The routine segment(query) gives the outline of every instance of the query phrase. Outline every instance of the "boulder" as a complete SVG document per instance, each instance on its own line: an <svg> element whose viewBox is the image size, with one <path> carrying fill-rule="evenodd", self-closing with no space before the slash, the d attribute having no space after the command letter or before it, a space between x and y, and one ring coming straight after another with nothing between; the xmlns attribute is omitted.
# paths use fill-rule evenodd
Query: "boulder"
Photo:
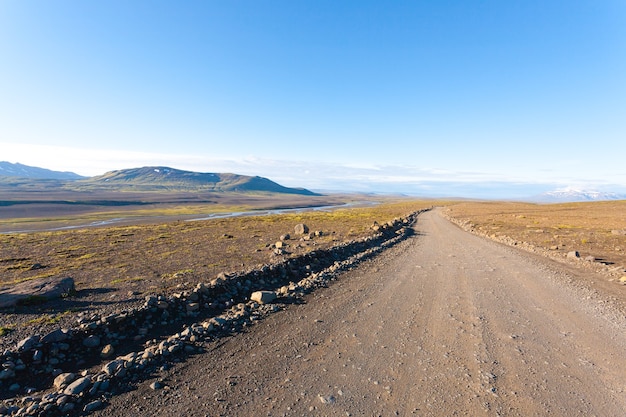
<svg viewBox="0 0 626 417"><path fill-rule="evenodd" d="M56 389L60 389L65 387L76 379L76 375L73 373L63 373L59 375L54 379L54 385Z"/></svg>
<svg viewBox="0 0 626 417"><path fill-rule="evenodd" d="M40 341L40 336L38 335L34 335L24 339L17 343L17 350L20 351L27 351L31 349L37 345Z"/></svg>
<svg viewBox="0 0 626 417"><path fill-rule="evenodd" d="M20 303L27 303L30 301L35 301L39 302L63 297L74 292L74 280L69 277L59 278L61 277L49 277L26 281L12 286L0 289L0 308L10 307Z"/></svg>
<svg viewBox="0 0 626 417"><path fill-rule="evenodd" d="M253 301L255 301L261 304L265 304L270 303L276 299L276 295L275 292L271 291L255 291L257 292L253 292L250 298Z"/></svg>
<svg viewBox="0 0 626 417"><path fill-rule="evenodd" d="M64 394L69 395L78 395L87 389L91 383L91 376L86 376L76 380L69 385L63 392Z"/></svg>
<svg viewBox="0 0 626 417"><path fill-rule="evenodd" d="M578 251L571 251L567 253L567 258L580 258L580 255Z"/></svg>
<svg viewBox="0 0 626 417"><path fill-rule="evenodd" d="M297 224L294 228L294 230L295 234L299 235L303 235L309 233L309 229L307 225L300 223L302 224Z"/></svg>

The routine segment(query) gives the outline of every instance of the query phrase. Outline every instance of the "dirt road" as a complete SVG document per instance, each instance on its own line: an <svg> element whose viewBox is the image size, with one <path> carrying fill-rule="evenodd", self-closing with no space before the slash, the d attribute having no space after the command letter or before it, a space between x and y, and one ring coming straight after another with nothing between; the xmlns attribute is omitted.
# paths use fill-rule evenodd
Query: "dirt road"
<svg viewBox="0 0 626 417"><path fill-rule="evenodd" d="M307 296L306 303L291 305L239 335L208 344L207 351L156 375L166 388L153 390L148 385L155 380L144 381L137 390L113 397L109 406L98 415L281 416L382 416L399 415L450 416L454 415L491 416L572 415L626 416L626 319L610 302L578 285L579 278L551 263L463 232L435 212L421 214L415 227L416 235L346 274L328 288Z"/></svg>

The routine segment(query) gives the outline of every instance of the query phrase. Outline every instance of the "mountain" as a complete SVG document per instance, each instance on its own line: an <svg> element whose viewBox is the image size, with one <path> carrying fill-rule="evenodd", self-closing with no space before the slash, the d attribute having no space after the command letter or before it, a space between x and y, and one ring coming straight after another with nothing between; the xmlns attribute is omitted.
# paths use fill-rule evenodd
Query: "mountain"
<svg viewBox="0 0 626 417"><path fill-rule="evenodd" d="M610 200L621 200L626 199L626 195L621 195L616 193L604 192L589 190L582 190L571 188L567 188L546 192L537 196L533 200L535 201L548 203L569 202L601 201Z"/></svg>
<svg viewBox="0 0 626 417"><path fill-rule="evenodd" d="M233 192L262 192L307 195L318 195L310 191L302 188L291 188L280 185L266 178L255 176L248 176L226 173L203 173L181 170L159 166L147 167L111 171L102 175L79 180L72 184L79 189L100 189L144 191L200 191Z"/></svg>
<svg viewBox="0 0 626 417"><path fill-rule="evenodd" d="M70 180L76 180L86 178L72 172L62 172L36 167L29 166L18 163L13 164L5 161L0 161L0 176L25 178L38 179Z"/></svg>

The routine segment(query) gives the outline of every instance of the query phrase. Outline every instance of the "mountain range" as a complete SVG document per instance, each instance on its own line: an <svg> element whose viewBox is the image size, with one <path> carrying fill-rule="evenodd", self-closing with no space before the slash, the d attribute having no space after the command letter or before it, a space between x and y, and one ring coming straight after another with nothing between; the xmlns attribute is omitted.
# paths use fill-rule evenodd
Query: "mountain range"
<svg viewBox="0 0 626 417"><path fill-rule="evenodd" d="M574 202L584 202L614 200L622 200L626 199L626 195L619 194L615 193L590 190L584 190L571 188L561 189L543 193L533 198L533 201L545 203Z"/></svg>
<svg viewBox="0 0 626 417"><path fill-rule="evenodd" d="M78 191L200 191L223 192L258 192L305 195L311 196L317 194L303 188L293 188L285 187L266 178L226 173L200 173L159 166L127 169L111 171L99 176L89 177L83 177L75 173L54 171L20 164L14 164L7 162L0 162L0 183L14 187L28 188L38 185L49 190L56 187L60 189Z"/></svg>
<svg viewBox="0 0 626 417"><path fill-rule="evenodd" d="M22 178L41 179L72 180L84 179L85 177L79 175L72 172L63 172L25 165L18 163L11 163L4 161L0 161L0 176L18 177Z"/></svg>

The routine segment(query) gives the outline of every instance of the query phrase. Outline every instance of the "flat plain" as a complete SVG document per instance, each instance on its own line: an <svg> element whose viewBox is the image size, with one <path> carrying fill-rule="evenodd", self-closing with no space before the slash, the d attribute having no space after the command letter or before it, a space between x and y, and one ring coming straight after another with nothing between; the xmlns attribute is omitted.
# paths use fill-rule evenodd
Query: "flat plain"
<svg viewBox="0 0 626 417"><path fill-rule="evenodd" d="M7 335L0 340L3 347L29 332L70 323L75 315L84 311L110 310L139 303L149 294L166 294L213 280L220 273L230 274L257 268L373 234L372 223L382 223L432 205L429 201L373 202L365 207L351 207L278 214L251 215L203 220L188 220L207 215L231 211L276 209L299 205L341 203L340 199L287 199L244 196L218 207L204 204L159 206L148 209L141 207L110 207L75 215L70 221L67 213L47 212L45 204L29 214L29 218L3 219L4 226L25 222L33 229L44 229L62 223L70 223L72 228L65 230L0 234L0 286L7 287L26 281L52 277L72 277L76 286L75 295L58 303L46 303L39 306L18 306L0 315L0 326ZM86 225L122 216L128 219L125 225L90 227ZM306 224L310 231L305 240L294 234L294 226L301 223ZM277 251L276 242L282 247Z"/></svg>
<svg viewBox="0 0 626 417"><path fill-rule="evenodd" d="M504 202L465 202L453 205L448 208L448 215L463 223L476 232L497 240L509 238L521 245L531 245L555 256L565 257L570 252L578 252L581 260L590 257L588 263L605 265L605 270L618 270L626 267L626 201L590 202L558 204L539 204Z"/></svg>
<svg viewBox="0 0 626 417"><path fill-rule="evenodd" d="M100 395L99 415L126 415L130 410L137 415L359 415L375 412L381 415L569 415L573 413L611 415L626 406L621 353L626 346L626 288L623 283L626 242L625 201L546 205L500 202L451 202L401 199L369 205L300 212L187 221L210 208L191 204L143 207L116 207L81 214L70 221L76 229L0 234L0 268L3 286L48 276L71 276L76 280L77 294L54 302L18 306L0 313L3 349L13 349L16 342L32 334L44 334L60 327L76 327L76 318L99 317L142 304L149 297L183 292L219 277L251 270L376 235L379 225L434 206L434 210L419 215L406 238L380 254L352 266L310 294L300 293L278 299L271 309L277 312L221 337L187 341L191 354L161 363ZM193 316L164 327L133 348L146 351L194 329ZM130 223L86 228L91 221L118 217L123 212ZM59 215L41 218L42 213L26 220L44 229ZM96 375L105 361L93 357L83 372ZM307 224L310 233L298 236L293 229L296 224ZM284 202L265 202L263 209L285 207ZM240 301L223 311L249 308ZM7 386L0 386L0 394L11 401ZM472 236L447 222L445 217L477 236ZM231 210L248 210L251 206L237 205ZM575 259L566 255L574 250L580 254Z"/></svg>

